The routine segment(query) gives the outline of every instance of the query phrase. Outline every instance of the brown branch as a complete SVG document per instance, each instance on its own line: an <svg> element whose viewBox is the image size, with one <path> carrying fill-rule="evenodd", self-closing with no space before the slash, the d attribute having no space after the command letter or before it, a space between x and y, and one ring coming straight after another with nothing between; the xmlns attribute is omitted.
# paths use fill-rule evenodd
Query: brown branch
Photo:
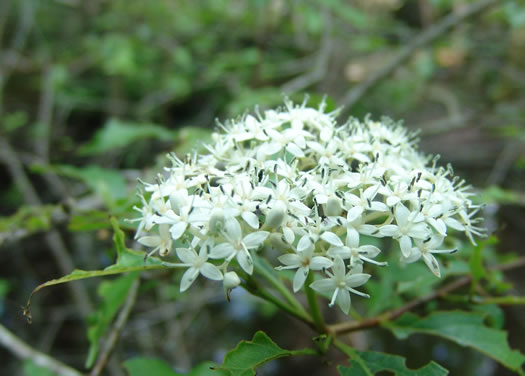
<svg viewBox="0 0 525 376"><path fill-rule="evenodd" d="M481 0L464 7L456 13L453 13L445 17L439 22L423 32L401 49L397 55L381 69L357 86L350 89L344 97L337 103L344 108L341 114L349 111L353 105L357 102L368 92L373 88L382 80L386 78L399 66L403 63L418 49L430 43L446 32L459 24L468 18L472 17L493 6L501 2L500 0Z"/></svg>
<svg viewBox="0 0 525 376"><path fill-rule="evenodd" d="M433 300L445 296L449 293L467 285L472 281L472 275L468 275L454 281L431 293L425 296L417 298L398 308L372 318L361 321L344 322L329 326L328 332L337 335L370 328L378 326L385 321L393 320L399 317L404 313ZM525 266L525 255L509 263L496 266L488 269L491 271L505 271Z"/></svg>
<svg viewBox="0 0 525 376"><path fill-rule="evenodd" d="M90 376L98 376L102 372L110 357L118 341L120 334L128 319L132 309L135 303L140 283L139 277L133 281L133 282L123 307L120 312L118 317L107 338L102 352L99 356L97 361L94 367L90 373Z"/></svg>

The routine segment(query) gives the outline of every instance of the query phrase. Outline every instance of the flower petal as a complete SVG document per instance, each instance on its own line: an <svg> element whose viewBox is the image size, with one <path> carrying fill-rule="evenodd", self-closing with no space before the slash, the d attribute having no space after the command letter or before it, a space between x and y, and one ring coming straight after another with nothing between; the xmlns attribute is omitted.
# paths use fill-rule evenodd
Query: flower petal
<svg viewBox="0 0 525 376"><path fill-rule="evenodd" d="M199 273L198 269L194 268L195 267L190 267L183 275L183 276L181 280L180 291L183 292L187 290L196 279L198 277Z"/></svg>
<svg viewBox="0 0 525 376"><path fill-rule="evenodd" d="M440 277L440 270L439 265L436 259L432 254L428 253L422 253L422 258L425 263L435 276Z"/></svg>
<svg viewBox="0 0 525 376"><path fill-rule="evenodd" d="M295 274L293 281L293 287L294 293L295 293L301 289L308 275L309 271L310 270L306 267L300 267Z"/></svg>
<svg viewBox="0 0 525 376"><path fill-rule="evenodd" d="M236 252L236 249L229 243L222 243L212 248L210 252L209 257L213 259L217 259L226 258L230 256L231 254Z"/></svg>
<svg viewBox="0 0 525 376"><path fill-rule="evenodd" d="M347 214L347 221L351 222L355 221L358 217L360 217L363 212L364 212L364 208L361 206L355 206L349 210Z"/></svg>
<svg viewBox="0 0 525 376"><path fill-rule="evenodd" d="M358 253L370 258L374 258L381 252L379 248L375 246L371 245L364 245L358 248Z"/></svg>
<svg viewBox="0 0 525 376"><path fill-rule="evenodd" d="M297 245L297 251L302 252L312 246L312 243L310 239L306 234L305 236L301 237Z"/></svg>
<svg viewBox="0 0 525 376"><path fill-rule="evenodd" d="M250 275L253 273L253 261L251 256L249 252L244 250L241 251L237 253L237 260L242 269Z"/></svg>
<svg viewBox="0 0 525 376"><path fill-rule="evenodd" d="M294 143L292 142L287 145L285 149L290 153L296 157L299 158L301 158L305 156L304 152Z"/></svg>
<svg viewBox="0 0 525 376"><path fill-rule="evenodd" d="M283 226L282 230L283 232L284 239L288 244L292 244L293 243L295 239L295 235L294 233L289 227Z"/></svg>
<svg viewBox="0 0 525 376"><path fill-rule="evenodd" d="M205 277L212 280L222 280L223 276L219 269L214 265L210 263L206 263L200 268L200 273Z"/></svg>
<svg viewBox="0 0 525 376"><path fill-rule="evenodd" d="M179 259L184 263L192 265L193 263L197 257L196 253L192 250L187 248L176 248L176 252Z"/></svg>
<svg viewBox="0 0 525 376"><path fill-rule="evenodd" d="M242 237L242 232L241 227L238 221L234 218L231 218L226 221L225 225L225 229L226 233L231 240L236 241L240 241Z"/></svg>
<svg viewBox="0 0 525 376"><path fill-rule="evenodd" d="M329 278L324 278L326 279L321 279L313 282L310 286L312 289L322 294L329 295L331 295L334 291L336 287L335 285L335 281L333 279Z"/></svg>
<svg viewBox="0 0 525 376"><path fill-rule="evenodd" d="M344 244L340 238L335 234L331 232L327 231L321 235L321 239L325 240L328 243L334 246L340 247L344 246Z"/></svg>
<svg viewBox="0 0 525 376"><path fill-rule="evenodd" d="M351 299L349 291L345 289L340 289L337 296L336 301L337 304L341 309L344 313L348 315L350 310L351 304Z"/></svg>
<svg viewBox="0 0 525 376"><path fill-rule="evenodd" d="M397 224L401 226L405 225L408 221L408 219L410 212L403 204L399 203L395 208L395 216Z"/></svg>
<svg viewBox="0 0 525 376"><path fill-rule="evenodd" d="M399 231L399 230L398 226L394 225L384 225L379 228L379 233L383 236L395 236Z"/></svg>
<svg viewBox="0 0 525 376"><path fill-rule="evenodd" d="M310 268L313 270L320 270L331 267L334 263L329 259L325 257L321 256L316 256L311 259L310 264Z"/></svg>
<svg viewBox="0 0 525 376"><path fill-rule="evenodd" d="M266 239L269 235L270 233L267 231L257 231L259 232L254 232L249 234L243 238L243 242L247 249L249 249L258 248Z"/></svg>
<svg viewBox="0 0 525 376"><path fill-rule="evenodd" d="M345 278L346 286L351 288L360 286L364 284L368 281L371 276L371 275L363 273L358 273L356 274L348 274Z"/></svg>
<svg viewBox="0 0 525 376"><path fill-rule="evenodd" d="M254 229L258 229L259 227L259 220L257 216L254 213L246 211L242 213L241 216L244 220L250 227Z"/></svg>
<svg viewBox="0 0 525 376"><path fill-rule="evenodd" d="M331 257L335 257L338 256L344 259L347 259L351 257L351 252L349 247L343 246L345 247L332 247L327 251L327 255Z"/></svg>
<svg viewBox="0 0 525 376"><path fill-rule="evenodd" d="M332 271L334 272L334 277L337 279L343 278L345 274L345 266L343 261L341 257L337 255L334 259L334 263L332 267Z"/></svg>
<svg viewBox="0 0 525 376"><path fill-rule="evenodd" d="M410 237L405 235L399 239L399 242L401 250L401 251L404 257L407 258L410 256L412 249L412 241Z"/></svg>
<svg viewBox="0 0 525 376"><path fill-rule="evenodd" d="M170 229L171 237L175 240L180 238L186 229L188 224L185 222L179 222L173 225L172 225Z"/></svg>
<svg viewBox="0 0 525 376"><path fill-rule="evenodd" d="M137 240L140 244L150 247L155 247L161 244L161 238L158 236L145 236L143 237L142 237Z"/></svg>
<svg viewBox="0 0 525 376"><path fill-rule="evenodd" d="M299 267L301 264L301 258L296 254L286 254L279 256L278 259L281 263L287 266L292 266Z"/></svg>

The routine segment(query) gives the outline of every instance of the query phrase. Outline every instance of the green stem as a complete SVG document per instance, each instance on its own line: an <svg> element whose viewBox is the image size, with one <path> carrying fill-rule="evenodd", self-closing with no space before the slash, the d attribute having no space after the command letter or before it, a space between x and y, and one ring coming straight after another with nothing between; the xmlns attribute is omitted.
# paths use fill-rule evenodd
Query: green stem
<svg viewBox="0 0 525 376"><path fill-rule="evenodd" d="M263 288L260 285L253 277L245 274L243 277L246 281L240 285L253 295L257 296L273 304L282 310L302 321L312 326L314 325L312 319L304 310L300 311L282 301L271 294Z"/></svg>
<svg viewBox="0 0 525 376"><path fill-rule="evenodd" d="M521 296L502 296L500 297L472 297L472 301L477 304L488 304L509 305L525 305L525 297Z"/></svg>
<svg viewBox="0 0 525 376"><path fill-rule="evenodd" d="M308 314L304 308L287 287L282 283L280 279L271 274L261 263L263 261L255 257L254 258L254 263L255 271L265 279L267 280L272 287L276 289L285 300L298 311L302 313L304 316L308 316Z"/></svg>
<svg viewBox="0 0 525 376"><path fill-rule="evenodd" d="M310 288L310 284L313 282L314 276L313 272L309 272L308 276L304 284L304 287L308 303L309 308L316 328L320 333L326 333L326 326L318 303L317 296L314 290Z"/></svg>

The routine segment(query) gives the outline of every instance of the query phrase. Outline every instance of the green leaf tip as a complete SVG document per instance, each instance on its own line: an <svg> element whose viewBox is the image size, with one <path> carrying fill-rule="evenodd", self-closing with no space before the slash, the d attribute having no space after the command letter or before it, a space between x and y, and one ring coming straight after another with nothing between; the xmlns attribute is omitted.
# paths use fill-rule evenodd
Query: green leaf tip
<svg viewBox="0 0 525 376"><path fill-rule="evenodd" d="M30 306L33 295L45 287L88 278L99 277L124 273L151 270L168 268L161 260L155 257L149 257L144 261L144 252L131 250L125 246L125 237L124 232L119 227L117 219L112 217L110 221L114 231L113 239L117 255L117 260L115 264L109 266L102 270L91 270L89 271L76 269L71 273L60 278L51 280L39 285L33 290L23 311L24 315L30 324L32 321L32 316L30 312Z"/></svg>
<svg viewBox="0 0 525 376"><path fill-rule="evenodd" d="M311 349L306 349L293 351L282 349L274 342L262 331L257 331L251 341L243 340L232 350L226 354L223 364L216 369L228 372L229 376L254 376L256 373L255 369L270 361L283 357L298 355L314 355L318 353Z"/></svg>

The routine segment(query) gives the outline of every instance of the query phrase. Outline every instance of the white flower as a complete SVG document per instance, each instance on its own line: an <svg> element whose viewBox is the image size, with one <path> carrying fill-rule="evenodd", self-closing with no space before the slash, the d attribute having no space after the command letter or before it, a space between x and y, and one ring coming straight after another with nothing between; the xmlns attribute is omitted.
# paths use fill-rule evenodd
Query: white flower
<svg viewBox="0 0 525 376"><path fill-rule="evenodd" d="M411 262L415 261L421 257L425 263L432 272L432 273L438 277L441 277L439 265L436 259L432 254L450 254L455 253L458 249L437 249L443 243L444 237L436 235L424 241L419 240L415 240L415 246L412 250L412 253L406 261Z"/></svg>
<svg viewBox="0 0 525 376"><path fill-rule="evenodd" d="M374 201L379 189L380 185L376 184L367 188L363 191L361 188L359 191L359 196L351 193L346 193L344 197L347 204L348 202L350 222L360 216L367 210L371 211L386 212L389 210L387 205L379 201Z"/></svg>
<svg viewBox="0 0 525 376"><path fill-rule="evenodd" d="M144 230L149 231L153 228L155 218L154 211L153 207L148 204L142 194L139 196L142 202L143 207L141 208L134 206L133 209L141 213L143 217L127 220L130 222L139 222L136 232L135 237L136 240L140 234Z"/></svg>
<svg viewBox="0 0 525 376"><path fill-rule="evenodd" d="M190 266L183 275L181 280L180 291L182 292L188 289L198 276L200 274L209 279L214 280L222 280L223 276L219 269L214 265L208 262L208 245L204 245L200 247L199 255L193 248L177 248L176 251L178 258L183 262L182 266Z"/></svg>
<svg viewBox="0 0 525 376"><path fill-rule="evenodd" d="M430 236L431 232L426 223L424 223L424 217L419 211L409 211L403 204L399 203L395 208L395 212L396 225L385 225L380 227L379 230L380 234L384 236L389 236L398 239L403 256L407 258L410 256L412 248L412 239L426 239Z"/></svg>
<svg viewBox="0 0 525 376"><path fill-rule="evenodd" d="M321 279L314 282L310 285L311 288L322 294L331 295L331 300L329 306L333 306L336 302L345 314L349 313L351 302L350 292L365 297L369 297L369 295L353 289L366 283L370 277L370 274L358 273L353 273L352 270L345 274L345 266L341 257L335 256L332 268L333 274L327 272L330 278Z"/></svg>
<svg viewBox="0 0 525 376"><path fill-rule="evenodd" d="M453 251L438 249L446 236L455 231L464 232L471 241L485 233L476 214L481 208L471 202L472 190L464 181L454 176L452 169L437 166L438 159L426 156L418 151L416 135L389 120L374 121L368 118L363 121L352 119L342 124L336 122L337 112L326 113L324 102L316 109L308 107L306 101L298 106L286 99L282 108L242 116L218 125L219 132L212 134L212 145L206 145L208 154L193 153L182 158L169 154L171 165L158 175L155 184L142 183L147 196L140 196L142 204L134 208L139 212L137 234L138 242L154 249L147 254L167 255L177 240L191 243L188 248L179 248L177 252L184 263L172 265L187 268L180 288L185 291L200 274L212 279L224 278L226 291L241 283L237 274L241 269L250 275L255 271L251 254L267 241L278 253L279 269L295 270L293 289L298 293L309 274L328 274L329 278L316 281L311 286L332 296L331 305L336 303L347 313L350 306L350 292L366 295L351 289L366 282L370 275L361 273L364 262L381 266L387 264L374 259L381 252L376 246L361 244L363 236L394 239L399 242L403 262L412 262L422 258L434 274L439 275L439 265L433 255Z"/></svg>
<svg viewBox="0 0 525 376"><path fill-rule="evenodd" d="M387 184L379 188L379 193L386 197L386 203L388 207L392 207L399 203L417 199L417 194L410 191L410 186L404 181L400 180L395 183ZM390 186L393 185L393 188Z"/></svg>
<svg viewBox="0 0 525 376"><path fill-rule="evenodd" d="M332 257L338 256L344 259L350 258L350 264L354 265L359 262L365 261L380 266L386 266L387 262L380 262L373 260L381 251L378 247L371 245L363 245L359 246L359 236L355 232L351 232L346 235L345 245L340 244L329 249L327 254Z"/></svg>
<svg viewBox="0 0 525 376"><path fill-rule="evenodd" d="M147 236L140 237L137 241L141 244L150 247L154 247L154 249L145 256L148 257L157 252L162 256L168 255L171 250L172 244L172 238L171 238L168 225L164 225L160 224L159 227L159 235Z"/></svg>
<svg viewBox="0 0 525 376"><path fill-rule="evenodd" d="M210 252L210 258L217 259L226 259L228 262L235 257L242 269L251 275L253 272L253 261L249 250L255 249L259 248L269 235L269 232L265 231L259 231L251 233L243 237L241 227L238 221L233 218L225 223L224 237L226 238L227 242L219 244L212 248Z"/></svg>
<svg viewBox="0 0 525 376"><path fill-rule="evenodd" d="M170 231L173 240L179 239L184 233L188 227L195 223L206 223L209 216L201 212L194 204L193 200L190 202L186 202L185 205L180 208L179 214L176 214L174 210L169 210L156 220L158 224L171 224Z"/></svg>
<svg viewBox="0 0 525 376"><path fill-rule="evenodd" d="M276 268L277 270L290 269L298 269L293 280L293 288L294 292L300 291L309 273L310 269L315 270L321 270L325 268L329 268L333 264L331 260L322 256L314 256L314 246L307 237L301 239L298 245L297 253L281 255L277 259L286 266L280 266Z"/></svg>

